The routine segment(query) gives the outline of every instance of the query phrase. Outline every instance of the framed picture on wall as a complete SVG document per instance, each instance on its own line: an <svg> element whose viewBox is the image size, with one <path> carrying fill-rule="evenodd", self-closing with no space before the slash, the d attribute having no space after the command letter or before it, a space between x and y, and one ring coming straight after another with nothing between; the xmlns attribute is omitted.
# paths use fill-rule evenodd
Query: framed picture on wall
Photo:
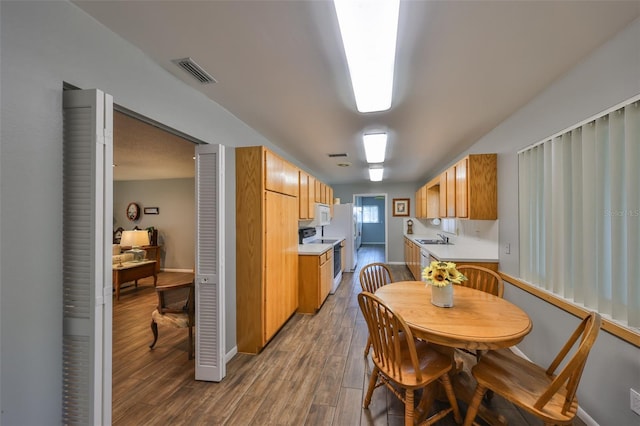
<svg viewBox="0 0 640 426"><path fill-rule="evenodd" d="M406 198L393 198L393 216L409 216L410 204L410 199Z"/></svg>

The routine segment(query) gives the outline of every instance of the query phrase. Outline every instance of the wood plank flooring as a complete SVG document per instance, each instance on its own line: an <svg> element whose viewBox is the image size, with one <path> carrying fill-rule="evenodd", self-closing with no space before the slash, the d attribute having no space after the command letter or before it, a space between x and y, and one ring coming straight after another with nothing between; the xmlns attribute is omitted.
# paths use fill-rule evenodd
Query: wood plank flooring
<svg viewBox="0 0 640 426"><path fill-rule="evenodd" d="M150 316L156 305L156 298L151 279L140 280L137 288L123 289L120 301L114 303L113 338L113 425L393 425L403 425L403 406L385 387L375 390L369 410L362 409L362 404L372 364L362 356L367 338L366 324L359 311L356 297L360 290L357 272L345 274L336 294L330 295L317 315L294 314L260 355L237 354L227 365L227 377L220 383L199 382L194 380L194 361L187 359L187 331L159 327L159 338L154 351L147 348L152 340ZM496 396L492 403L494 408L506 417L511 425L537 425L542 424ZM380 246L364 246L359 250L358 267L384 259L384 249ZM192 279L189 274L159 273L158 285ZM403 265L390 265L395 280L410 279L409 270ZM450 415L438 424L455 425Z"/></svg>

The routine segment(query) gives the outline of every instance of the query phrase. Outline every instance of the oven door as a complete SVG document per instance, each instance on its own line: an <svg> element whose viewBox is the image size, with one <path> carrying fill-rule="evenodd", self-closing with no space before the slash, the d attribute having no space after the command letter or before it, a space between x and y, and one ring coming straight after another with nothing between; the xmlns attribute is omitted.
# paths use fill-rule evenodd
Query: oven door
<svg viewBox="0 0 640 426"><path fill-rule="evenodd" d="M338 276L338 275L341 271L342 267L341 262L341 251L342 247L341 247L340 243L336 244L335 244L333 249L334 251L333 255L334 257L333 261L334 267L334 275L333 273L334 278Z"/></svg>

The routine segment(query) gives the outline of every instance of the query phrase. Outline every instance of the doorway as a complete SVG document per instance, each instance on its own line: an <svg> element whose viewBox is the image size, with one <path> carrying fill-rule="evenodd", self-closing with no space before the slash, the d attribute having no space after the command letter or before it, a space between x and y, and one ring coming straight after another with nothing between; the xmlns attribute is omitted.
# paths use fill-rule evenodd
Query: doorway
<svg viewBox="0 0 640 426"><path fill-rule="evenodd" d="M370 194L353 194L353 201L356 208L358 218L357 223L358 230L356 238L356 246L358 249L358 259L366 258L360 256L360 250L367 248L371 251L380 252L384 252L384 261L386 262L388 258L388 222L387 193L372 193Z"/></svg>

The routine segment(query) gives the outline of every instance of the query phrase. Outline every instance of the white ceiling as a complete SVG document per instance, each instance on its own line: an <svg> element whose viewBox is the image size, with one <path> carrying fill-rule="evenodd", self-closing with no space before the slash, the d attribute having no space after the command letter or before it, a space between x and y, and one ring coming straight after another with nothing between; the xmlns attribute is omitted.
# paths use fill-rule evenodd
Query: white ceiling
<svg viewBox="0 0 640 426"><path fill-rule="evenodd" d="M640 1L401 1L393 103L390 111L364 115L356 111L332 2L326 1L244 1L74 1L78 6L137 47L180 80L204 93L306 166L308 170L330 184L363 182L368 179L361 139L364 130L386 130L390 133L384 179L388 182L417 182L436 172L589 54L640 15ZM219 82L202 86L170 60L190 56ZM339 161L326 156L331 153L347 153L351 167L337 167Z"/></svg>

